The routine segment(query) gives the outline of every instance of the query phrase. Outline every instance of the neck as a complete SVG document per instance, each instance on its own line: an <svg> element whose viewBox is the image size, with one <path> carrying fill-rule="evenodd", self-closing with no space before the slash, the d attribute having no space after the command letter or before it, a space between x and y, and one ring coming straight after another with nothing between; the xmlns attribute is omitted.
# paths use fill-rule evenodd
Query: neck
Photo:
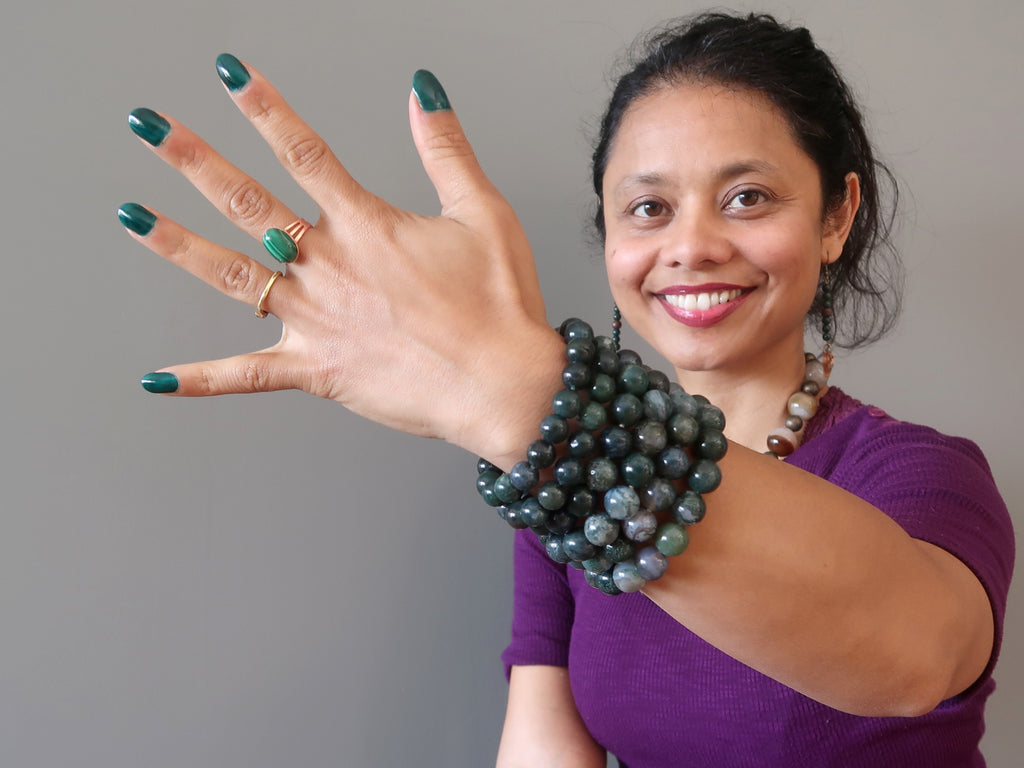
<svg viewBox="0 0 1024 768"><path fill-rule="evenodd" d="M804 377L805 365L803 350L798 350L760 365L745 364L741 369L705 371L690 371L676 368L676 374L679 382L688 393L705 395L726 414L726 438L759 452L765 451L767 434L785 422L787 401L792 394L799 389Z"/></svg>

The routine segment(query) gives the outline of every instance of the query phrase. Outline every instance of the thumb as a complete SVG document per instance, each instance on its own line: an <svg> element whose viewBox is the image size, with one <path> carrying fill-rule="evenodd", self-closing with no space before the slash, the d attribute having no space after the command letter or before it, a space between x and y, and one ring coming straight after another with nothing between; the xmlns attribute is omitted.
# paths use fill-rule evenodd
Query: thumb
<svg viewBox="0 0 1024 768"><path fill-rule="evenodd" d="M438 194L443 213L449 215L472 204L479 204L482 200L500 196L483 171L466 137L443 88L435 76L427 70L418 70L413 77L413 87L409 103L410 121L414 142L426 172Z"/></svg>

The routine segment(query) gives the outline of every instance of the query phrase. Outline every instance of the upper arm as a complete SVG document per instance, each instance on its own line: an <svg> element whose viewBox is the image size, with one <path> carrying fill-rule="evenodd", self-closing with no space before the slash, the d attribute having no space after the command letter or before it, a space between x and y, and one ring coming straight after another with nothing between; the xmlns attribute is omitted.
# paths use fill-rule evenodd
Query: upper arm
<svg viewBox="0 0 1024 768"><path fill-rule="evenodd" d="M592 738L578 712L570 688L568 670L563 667L532 665L512 667L506 715L497 761L498 768L516 768L520 766L532 768L603 768L606 764L606 752Z"/></svg>

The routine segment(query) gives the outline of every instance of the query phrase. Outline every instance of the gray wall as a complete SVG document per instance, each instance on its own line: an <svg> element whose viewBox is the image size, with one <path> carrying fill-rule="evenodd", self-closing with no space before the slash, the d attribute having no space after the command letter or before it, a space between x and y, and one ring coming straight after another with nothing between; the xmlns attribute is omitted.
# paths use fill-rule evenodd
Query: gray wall
<svg viewBox="0 0 1024 768"><path fill-rule="evenodd" d="M588 136L606 95L611 62L635 33L660 19L698 8L694 3L605 0L485 2L289 2L220 0L9 3L0 30L3 238L0 511L0 766L311 766L484 765L493 760L506 692L497 657L509 632L510 532L474 497L472 458L450 447L387 432L326 403L293 392L205 401L162 399L142 392L137 377L161 365L226 355L272 343L279 329L143 250L122 231L113 212L125 200L153 205L213 239L265 256L131 136L124 115L137 105L157 108L182 119L307 216L314 212L224 94L212 66L217 53L228 50L256 64L331 143L359 179L385 197L423 213L437 209L408 137L405 112L411 72L426 65L442 78L488 172L517 208L535 247L553 321L574 313L604 324L609 301L601 264L580 236L587 207ZM972 437L982 445L1023 530L1024 474L1019 471L1022 253L1022 6L1017 1L767 1L761 7L808 24L858 86L881 149L903 179L907 204L900 241L910 274L905 318L897 334L868 351L840 357L834 382L901 417ZM1019 765L1024 678L1024 600L1014 594L985 746L992 766Z"/></svg>

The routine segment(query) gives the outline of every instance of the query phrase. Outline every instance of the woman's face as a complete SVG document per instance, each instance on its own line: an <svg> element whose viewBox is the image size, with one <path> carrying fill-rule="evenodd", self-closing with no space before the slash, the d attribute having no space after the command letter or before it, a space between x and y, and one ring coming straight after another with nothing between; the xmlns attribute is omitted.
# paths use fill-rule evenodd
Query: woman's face
<svg viewBox="0 0 1024 768"><path fill-rule="evenodd" d="M802 352L804 318L814 298L822 261L835 259L841 251L856 202L856 176L850 175L852 204L823 222L821 184L817 164L796 144L791 129L779 112L759 93L716 86L682 85L664 88L634 102L624 116L610 152L603 183L606 236L606 263L613 296L631 326L680 370L739 370L752 365L772 365Z"/></svg>

